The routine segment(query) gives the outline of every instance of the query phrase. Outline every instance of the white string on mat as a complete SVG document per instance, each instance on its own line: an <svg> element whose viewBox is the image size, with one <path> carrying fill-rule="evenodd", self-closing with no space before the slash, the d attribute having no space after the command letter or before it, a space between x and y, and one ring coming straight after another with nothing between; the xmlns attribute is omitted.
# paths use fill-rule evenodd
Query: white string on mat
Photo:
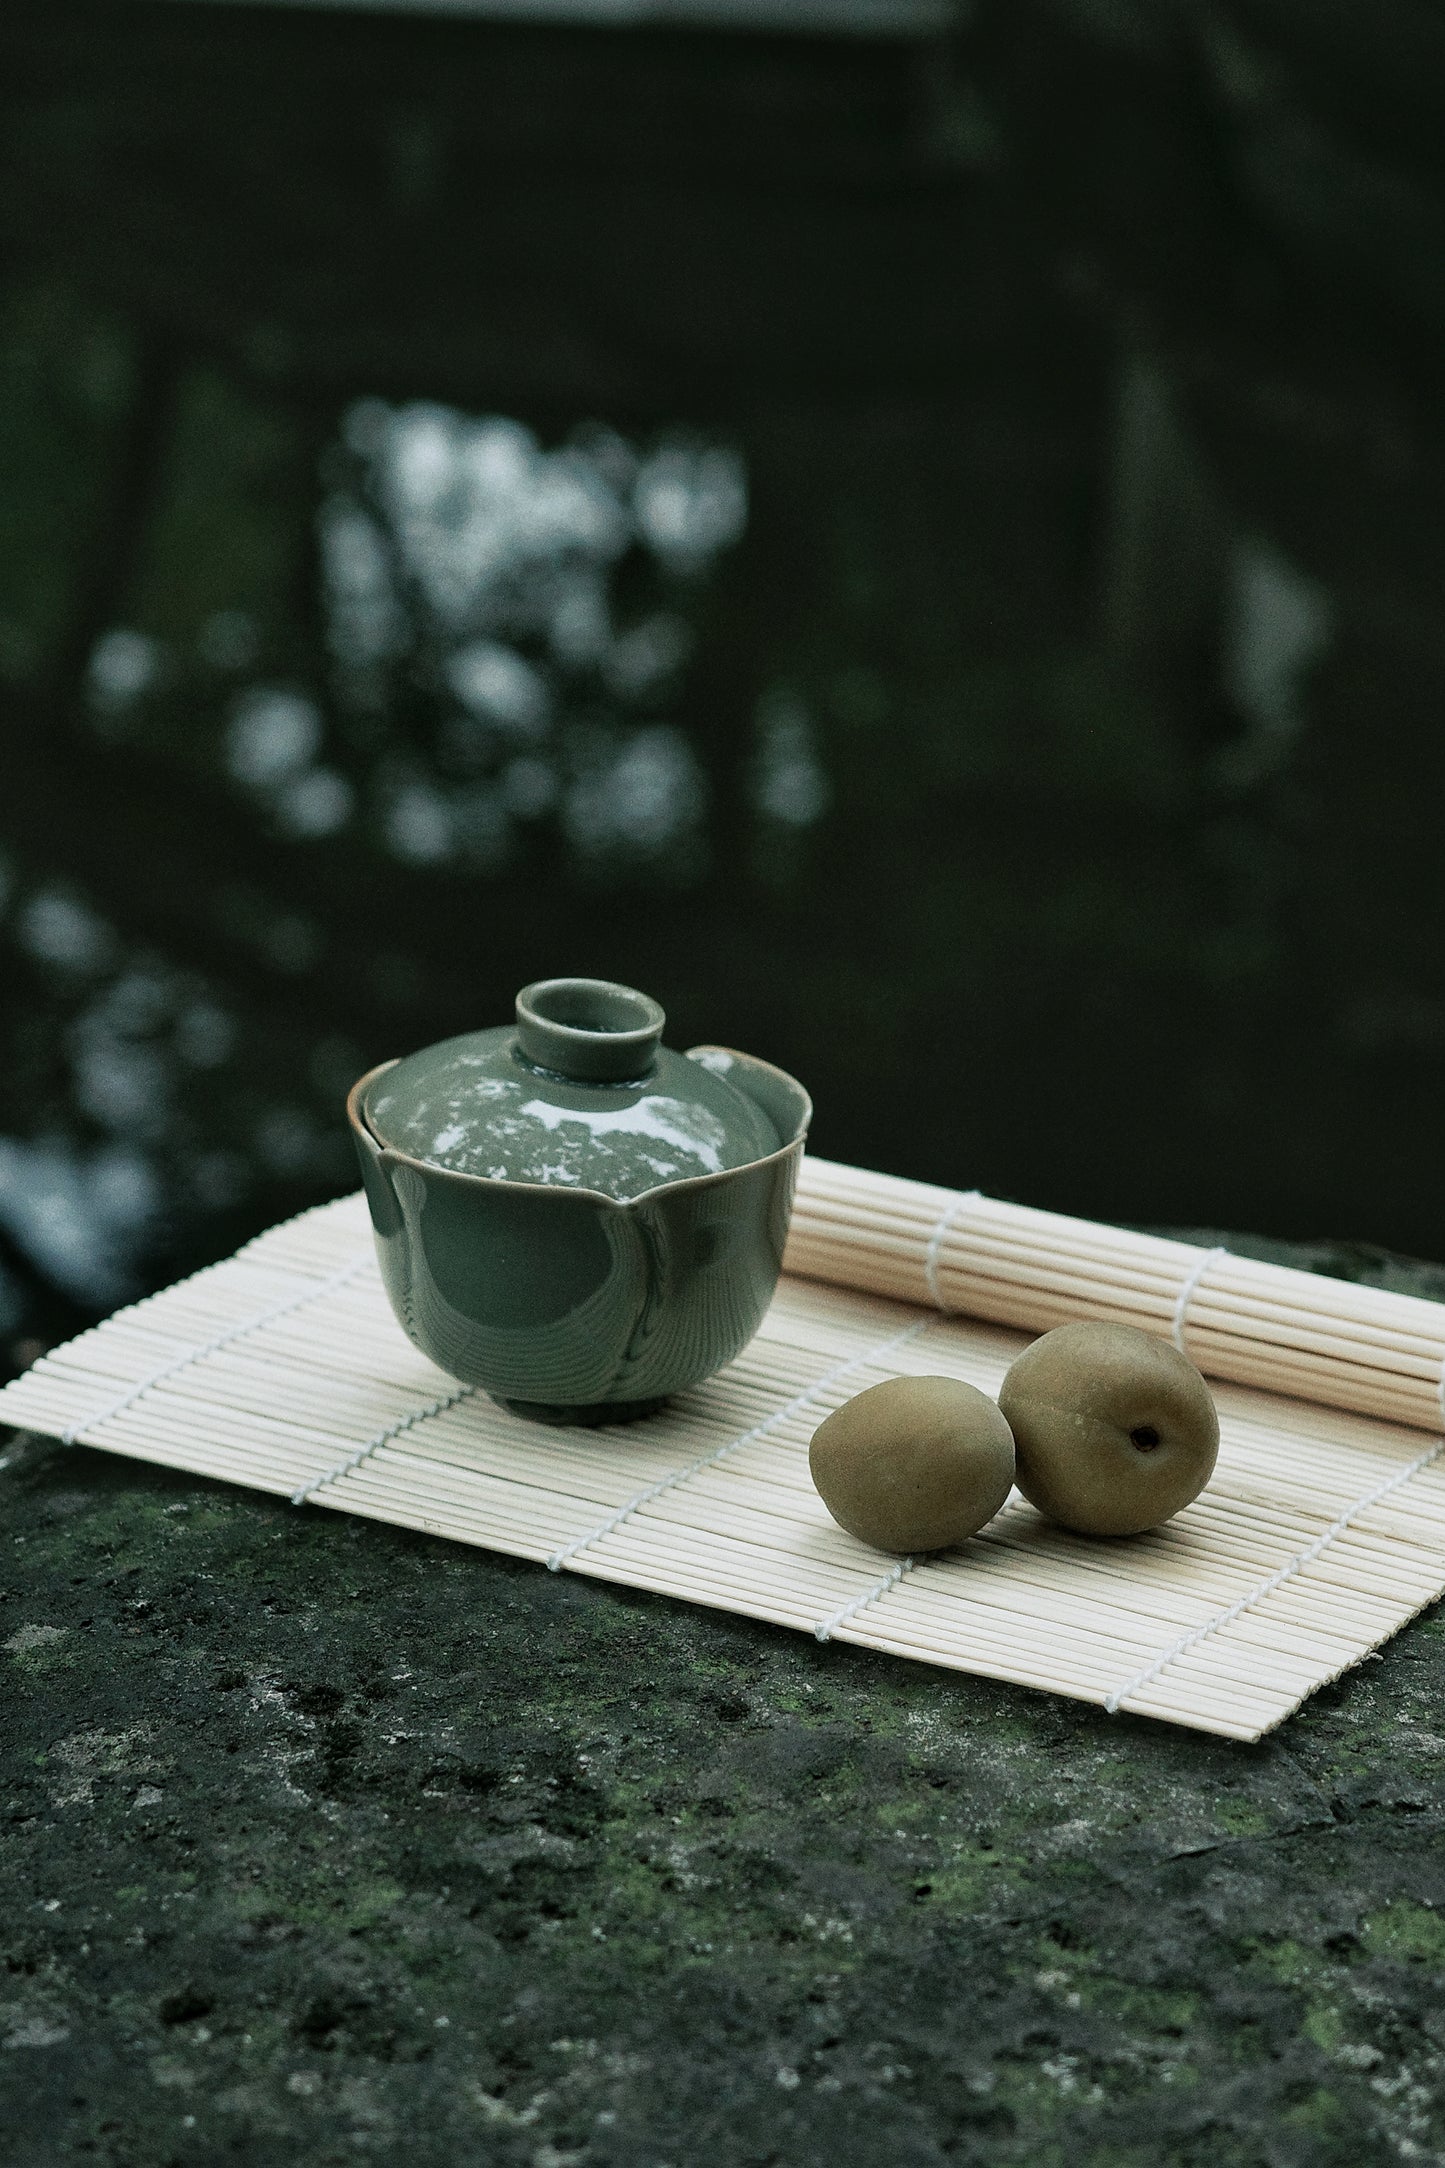
<svg viewBox="0 0 1445 2168"><path fill-rule="evenodd" d="M595 1528L554 1553L547 1561L549 1571L558 1571L576 1554L602 1540L648 1503L736 1451L757 1440L794 1415L841 1378L880 1361L927 1330L932 1320L923 1319L883 1342L835 1366L784 1405L745 1432L640 1491Z"/></svg>
<svg viewBox="0 0 1445 2168"><path fill-rule="evenodd" d="M455 1389L388 1425L328 1470L293 1492L289 1500L293 1506L303 1505L317 1493L356 1468L380 1447L474 1394L476 1385L460 1384Z"/></svg>
<svg viewBox="0 0 1445 2168"><path fill-rule="evenodd" d="M942 1243L956 1220L968 1205L982 1201L982 1193L976 1189L959 1194L939 1218L928 1243L925 1259L925 1279L931 1297L937 1308L947 1313L949 1309L940 1289L938 1274Z"/></svg>
<svg viewBox="0 0 1445 2168"><path fill-rule="evenodd" d="M827 1618L818 1622L813 1629L815 1637L820 1643L826 1643L836 1629L858 1613L880 1599L914 1567L915 1561L911 1556L898 1561L888 1573L882 1577L867 1590Z"/></svg>
<svg viewBox="0 0 1445 2168"><path fill-rule="evenodd" d="M1325 1531L1237 1601L1180 1638L1104 1699L1106 1713L1117 1714L1122 1704L1156 1678L1167 1667L1205 1639L1233 1623L1248 1609L1269 1597L1321 1555L1360 1516L1436 1460L1445 1448L1445 1436L1364 1496L1353 1502ZM1445 1406L1445 1376L1441 1379L1442 1406Z"/></svg>
<svg viewBox="0 0 1445 2168"><path fill-rule="evenodd" d="M373 1251L367 1251L329 1278L226 1329L153 1370L99 1410L76 1419L60 1434L63 1444L73 1445L84 1431L93 1430L128 1408L155 1385L270 1323L345 1286L375 1260Z"/></svg>
<svg viewBox="0 0 1445 2168"><path fill-rule="evenodd" d="M1173 1317L1171 1335L1174 1343L1181 1353L1188 1354L1185 1339L1185 1323L1190 1305L1206 1273L1222 1259L1231 1254L1222 1244L1202 1253L1186 1277L1177 1299Z"/></svg>

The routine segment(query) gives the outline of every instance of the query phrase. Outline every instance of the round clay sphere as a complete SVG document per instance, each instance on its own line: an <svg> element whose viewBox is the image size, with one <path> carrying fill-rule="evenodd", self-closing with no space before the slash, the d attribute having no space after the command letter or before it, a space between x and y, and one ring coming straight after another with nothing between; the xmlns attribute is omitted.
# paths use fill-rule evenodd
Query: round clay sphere
<svg viewBox="0 0 1445 2168"><path fill-rule="evenodd" d="M1009 1368L998 1402L1014 1433L1019 1489L1044 1515L1073 1531L1112 1535L1139 1533L1165 1521L1202 1492L1215 1466L1219 1435L1217 1415L1208 1387L1191 1362L1171 1344L1129 1325L1079 1321L1050 1331L1031 1344Z"/></svg>
<svg viewBox="0 0 1445 2168"><path fill-rule="evenodd" d="M938 1375L891 1378L858 1394L820 1424L810 1443L809 1464L813 1481L830 1514L846 1531L881 1550L910 1554L952 1546L980 1529L1002 1507L1014 1480L1014 1449L1009 1427L993 1400L964 1382Z"/></svg>

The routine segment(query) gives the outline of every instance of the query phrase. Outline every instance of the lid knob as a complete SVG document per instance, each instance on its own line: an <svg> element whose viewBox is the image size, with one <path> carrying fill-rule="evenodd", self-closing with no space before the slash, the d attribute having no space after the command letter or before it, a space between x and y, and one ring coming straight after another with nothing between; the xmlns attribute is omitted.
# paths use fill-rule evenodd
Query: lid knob
<svg viewBox="0 0 1445 2168"><path fill-rule="evenodd" d="M638 1079L650 1071L665 1023L664 1010L648 996L618 983L586 978L556 978L532 983L516 995L517 1042L525 1059L556 1074L582 1082L619 1082Z"/></svg>

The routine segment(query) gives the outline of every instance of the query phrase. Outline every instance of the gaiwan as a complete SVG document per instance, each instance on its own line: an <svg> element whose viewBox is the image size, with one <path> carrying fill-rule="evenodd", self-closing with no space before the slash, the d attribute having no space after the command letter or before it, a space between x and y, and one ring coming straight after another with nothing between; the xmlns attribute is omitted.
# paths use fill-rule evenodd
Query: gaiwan
<svg viewBox="0 0 1445 2168"><path fill-rule="evenodd" d="M637 1416L727 1363L754 1334L775 1288L812 1103L782 1070L734 1050L704 1045L679 1055L660 1044L665 1014L647 995L609 981L555 978L530 985L516 997L516 1024L461 1035L370 1071L347 1099L387 1293L410 1340L442 1367L522 1413L550 1421L603 1423Z"/></svg>

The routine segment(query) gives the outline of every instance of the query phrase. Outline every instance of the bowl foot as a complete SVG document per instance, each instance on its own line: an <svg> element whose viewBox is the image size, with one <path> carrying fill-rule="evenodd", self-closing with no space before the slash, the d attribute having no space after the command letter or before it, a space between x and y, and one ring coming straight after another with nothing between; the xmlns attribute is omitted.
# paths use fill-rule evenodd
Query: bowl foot
<svg viewBox="0 0 1445 2168"><path fill-rule="evenodd" d="M549 1425L567 1427L586 1427L631 1422L653 1414L666 1405L667 1396L629 1401L616 1401L579 1404L554 1404L492 1395L499 1405L515 1415Z"/></svg>

